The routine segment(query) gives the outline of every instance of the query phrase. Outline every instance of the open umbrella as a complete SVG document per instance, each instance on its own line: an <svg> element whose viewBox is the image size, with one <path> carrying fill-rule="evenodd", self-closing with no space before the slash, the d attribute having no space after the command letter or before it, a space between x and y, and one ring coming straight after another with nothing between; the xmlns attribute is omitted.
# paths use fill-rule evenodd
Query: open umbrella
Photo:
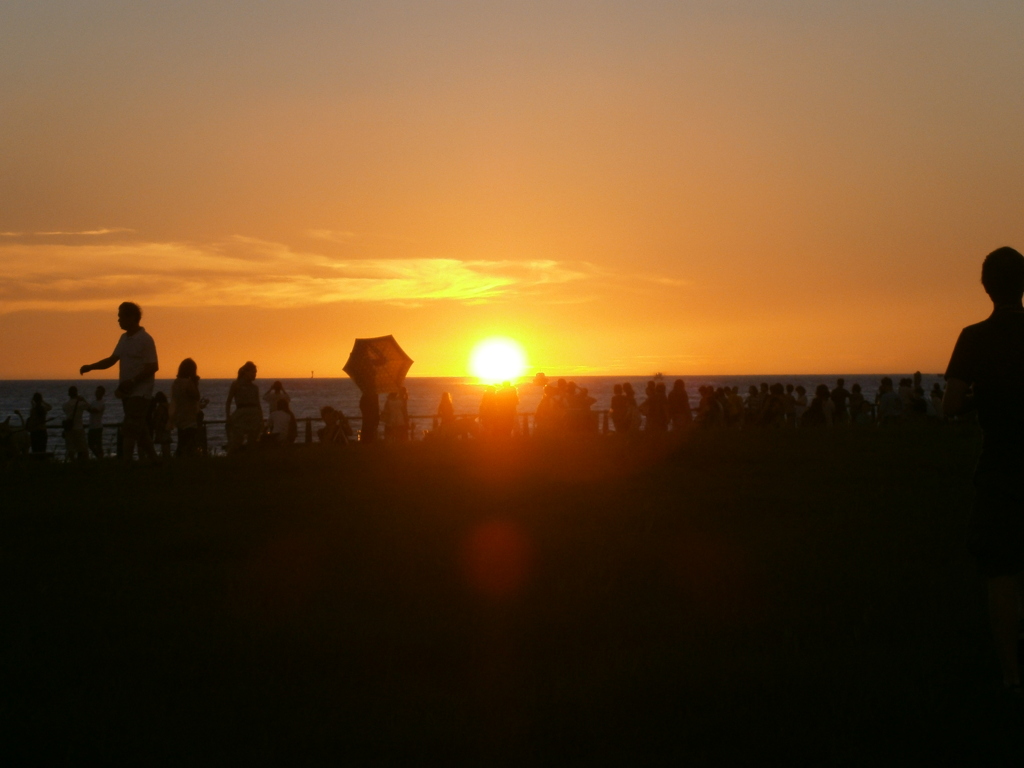
<svg viewBox="0 0 1024 768"><path fill-rule="evenodd" d="M364 393L372 387L378 394L396 392L400 388L413 361L401 348L392 335L367 339L356 339L351 353L343 369Z"/></svg>

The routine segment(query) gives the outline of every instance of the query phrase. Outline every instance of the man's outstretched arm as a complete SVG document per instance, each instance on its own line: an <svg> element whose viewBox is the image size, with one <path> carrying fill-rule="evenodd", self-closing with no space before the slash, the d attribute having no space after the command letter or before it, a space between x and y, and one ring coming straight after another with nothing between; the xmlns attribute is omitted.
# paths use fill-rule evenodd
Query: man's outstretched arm
<svg viewBox="0 0 1024 768"><path fill-rule="evenodd" d="M971 386L966 382L960 379L952 378L947 381L942 403L944 415L949 418L962 414L967 410L970 400L968 393Z"/></svg>
<svg viewBox="0 0 1024 768"><path fill-rule="evenodd" d="M81 366L80 371L80 375L82 375L93 370L103 370L108 369L119 362L119 356L115 355L111 355L111 356L95 363Z"/></svg>

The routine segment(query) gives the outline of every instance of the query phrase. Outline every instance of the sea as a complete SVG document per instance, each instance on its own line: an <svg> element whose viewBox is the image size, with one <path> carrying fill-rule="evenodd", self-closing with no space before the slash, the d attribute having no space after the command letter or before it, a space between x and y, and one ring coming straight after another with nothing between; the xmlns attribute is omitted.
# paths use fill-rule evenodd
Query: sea
<svg viewBox="0 0 1024 768"><path fill-rule="evenodd" d="M913 372L862 374L683 376L674 375L642 376L574 376L565 378L586 389L595 400L594 411L609 408L614 385L630 382L641 399L648 380L661 379L670 389L676 379L684 379L692 406L697 406L700 386L737 387L744 397L751 386L775 382L805 386L810 397L818 384L825 384L832 388L841 377L849 390L855 382L861 386L867 400L873 400L882 377L889 376L898 384L899 379L913 376ZM115 423L121 420L121 406L112 396L118 381L88 376L71 380L0 380L0 422L9 417L12 425L19 424L18 410L27 417L33 393L38 392L53 406L48 450L63 456L63 441L60 436L61 405L68 400L68 387L77 386L81 396L92 399L95 387L102 384L107 388L105 423ZM456 414L476 414L485 385L475 378L409 377L405 382L409 395L408 411L415 436L431 428L442 393L450 392ZM280 380L291 399L291 410L300 421L307 418L319 419L320 408L327 405L339 409L358 425L360 391L349 378L295 378ZM211 402L204 411L208 423L208 438L213 453L221 450L225 441L223 425L215 423L224 419L224 406L231 379L201 379L200 393ZM532 414L541 398L543 387L528 378L515 382L519 393L521 414ZM923 374L923 387L929 392L935 382L942 382L942 374ZM172 379L157 379L156 390L170 394ZM256 379L261 395L274 383L274 379ZM112 444L115 430L106 430L106 440ZM303 437L303 426L300 422L300 441ZM549 376L548 381L557 380L557 376Z"/></svg>

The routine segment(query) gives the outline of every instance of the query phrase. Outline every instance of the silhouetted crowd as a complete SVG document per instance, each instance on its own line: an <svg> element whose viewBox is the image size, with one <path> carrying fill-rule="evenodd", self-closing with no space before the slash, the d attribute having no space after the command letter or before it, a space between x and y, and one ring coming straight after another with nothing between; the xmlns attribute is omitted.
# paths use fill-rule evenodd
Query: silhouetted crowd
<svg viewBox="0 0 1024 768"><path fill-rule="evenodd" d="M684 381L676 379L670 391L662 381L649 380L640 399L630 383L616 384L607 411L595 411L596 400L586 388L561 378L552 384L542 373L533 382L544 389L530 425L530 414L520 414L518 390L509 382L485 387L477 414L456 415L450 393L443 393L433 420L433 429L422 434L432 439L471 438L502 439L531 434L540 437L605 433L655 435L698 428L827 427L849 424L885 424L918 419L941 418L943 391L938 382L926 396L918 373L894 386L891 378L883 378L873 402L868 402L856 382L848 391L842 378L831 388L821 383L810 397L803 386L778 383L751 386L744 397L737 387L700 387L696 408L692 407ZM130 461L135 450L154 463L171 459L172 433L176 433L175 457L205 456L210 450L204 409L210 403L200 395L200 379L194 359L182 359L168 395L153 388L158 365L155 342L141 325L142 309L128 301L118 307L118 323L123 331L110 357L80 367L80 374L119 366L119 380L114 395L122 403L124 415L117 429L116 455ZM226 450L229 455L256 446L279 449L298 442L298 423L290 407L291 397L278 380L262 396L256 383L257 367L251 360L242 365L228 392L225 405ZM382 410L374 375L360 382L360 429L356 433L343 412L331 406L322 407L316 437L323 444L374 443L378 439L381 422L386 442L402 442L418 437L409 416L407 389L391 384ZM104 457L105 387L98 386L91 401L79 395L77 387L70 387L60 424L68 461ZM0 456L47 455L50 404L37 392L32 397L28 419L15 428L8 419L0 424ZM312 419L306 419L305 442L313 442Z"/></svg>

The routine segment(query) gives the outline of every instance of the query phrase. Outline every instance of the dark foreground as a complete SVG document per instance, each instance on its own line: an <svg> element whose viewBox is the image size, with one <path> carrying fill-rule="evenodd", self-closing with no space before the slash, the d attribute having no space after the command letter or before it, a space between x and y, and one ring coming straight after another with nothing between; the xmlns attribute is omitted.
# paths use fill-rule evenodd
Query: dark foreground
<svg viewBox="0 0 1024 768"><path fill-rule="evenodd" d="M1001 698L986 632L981 585L962 546L977 434L965 427L885 432L703 434L670 456L604 443L569 448L458 446L445 452L414 444L397 451L332 453L300 448L293 454L124 471L115 466L25 466L4 470L0 520L0 757L3 763L181 765L549 764L1012 765L1024 760L1024 715Z"/></svg>

